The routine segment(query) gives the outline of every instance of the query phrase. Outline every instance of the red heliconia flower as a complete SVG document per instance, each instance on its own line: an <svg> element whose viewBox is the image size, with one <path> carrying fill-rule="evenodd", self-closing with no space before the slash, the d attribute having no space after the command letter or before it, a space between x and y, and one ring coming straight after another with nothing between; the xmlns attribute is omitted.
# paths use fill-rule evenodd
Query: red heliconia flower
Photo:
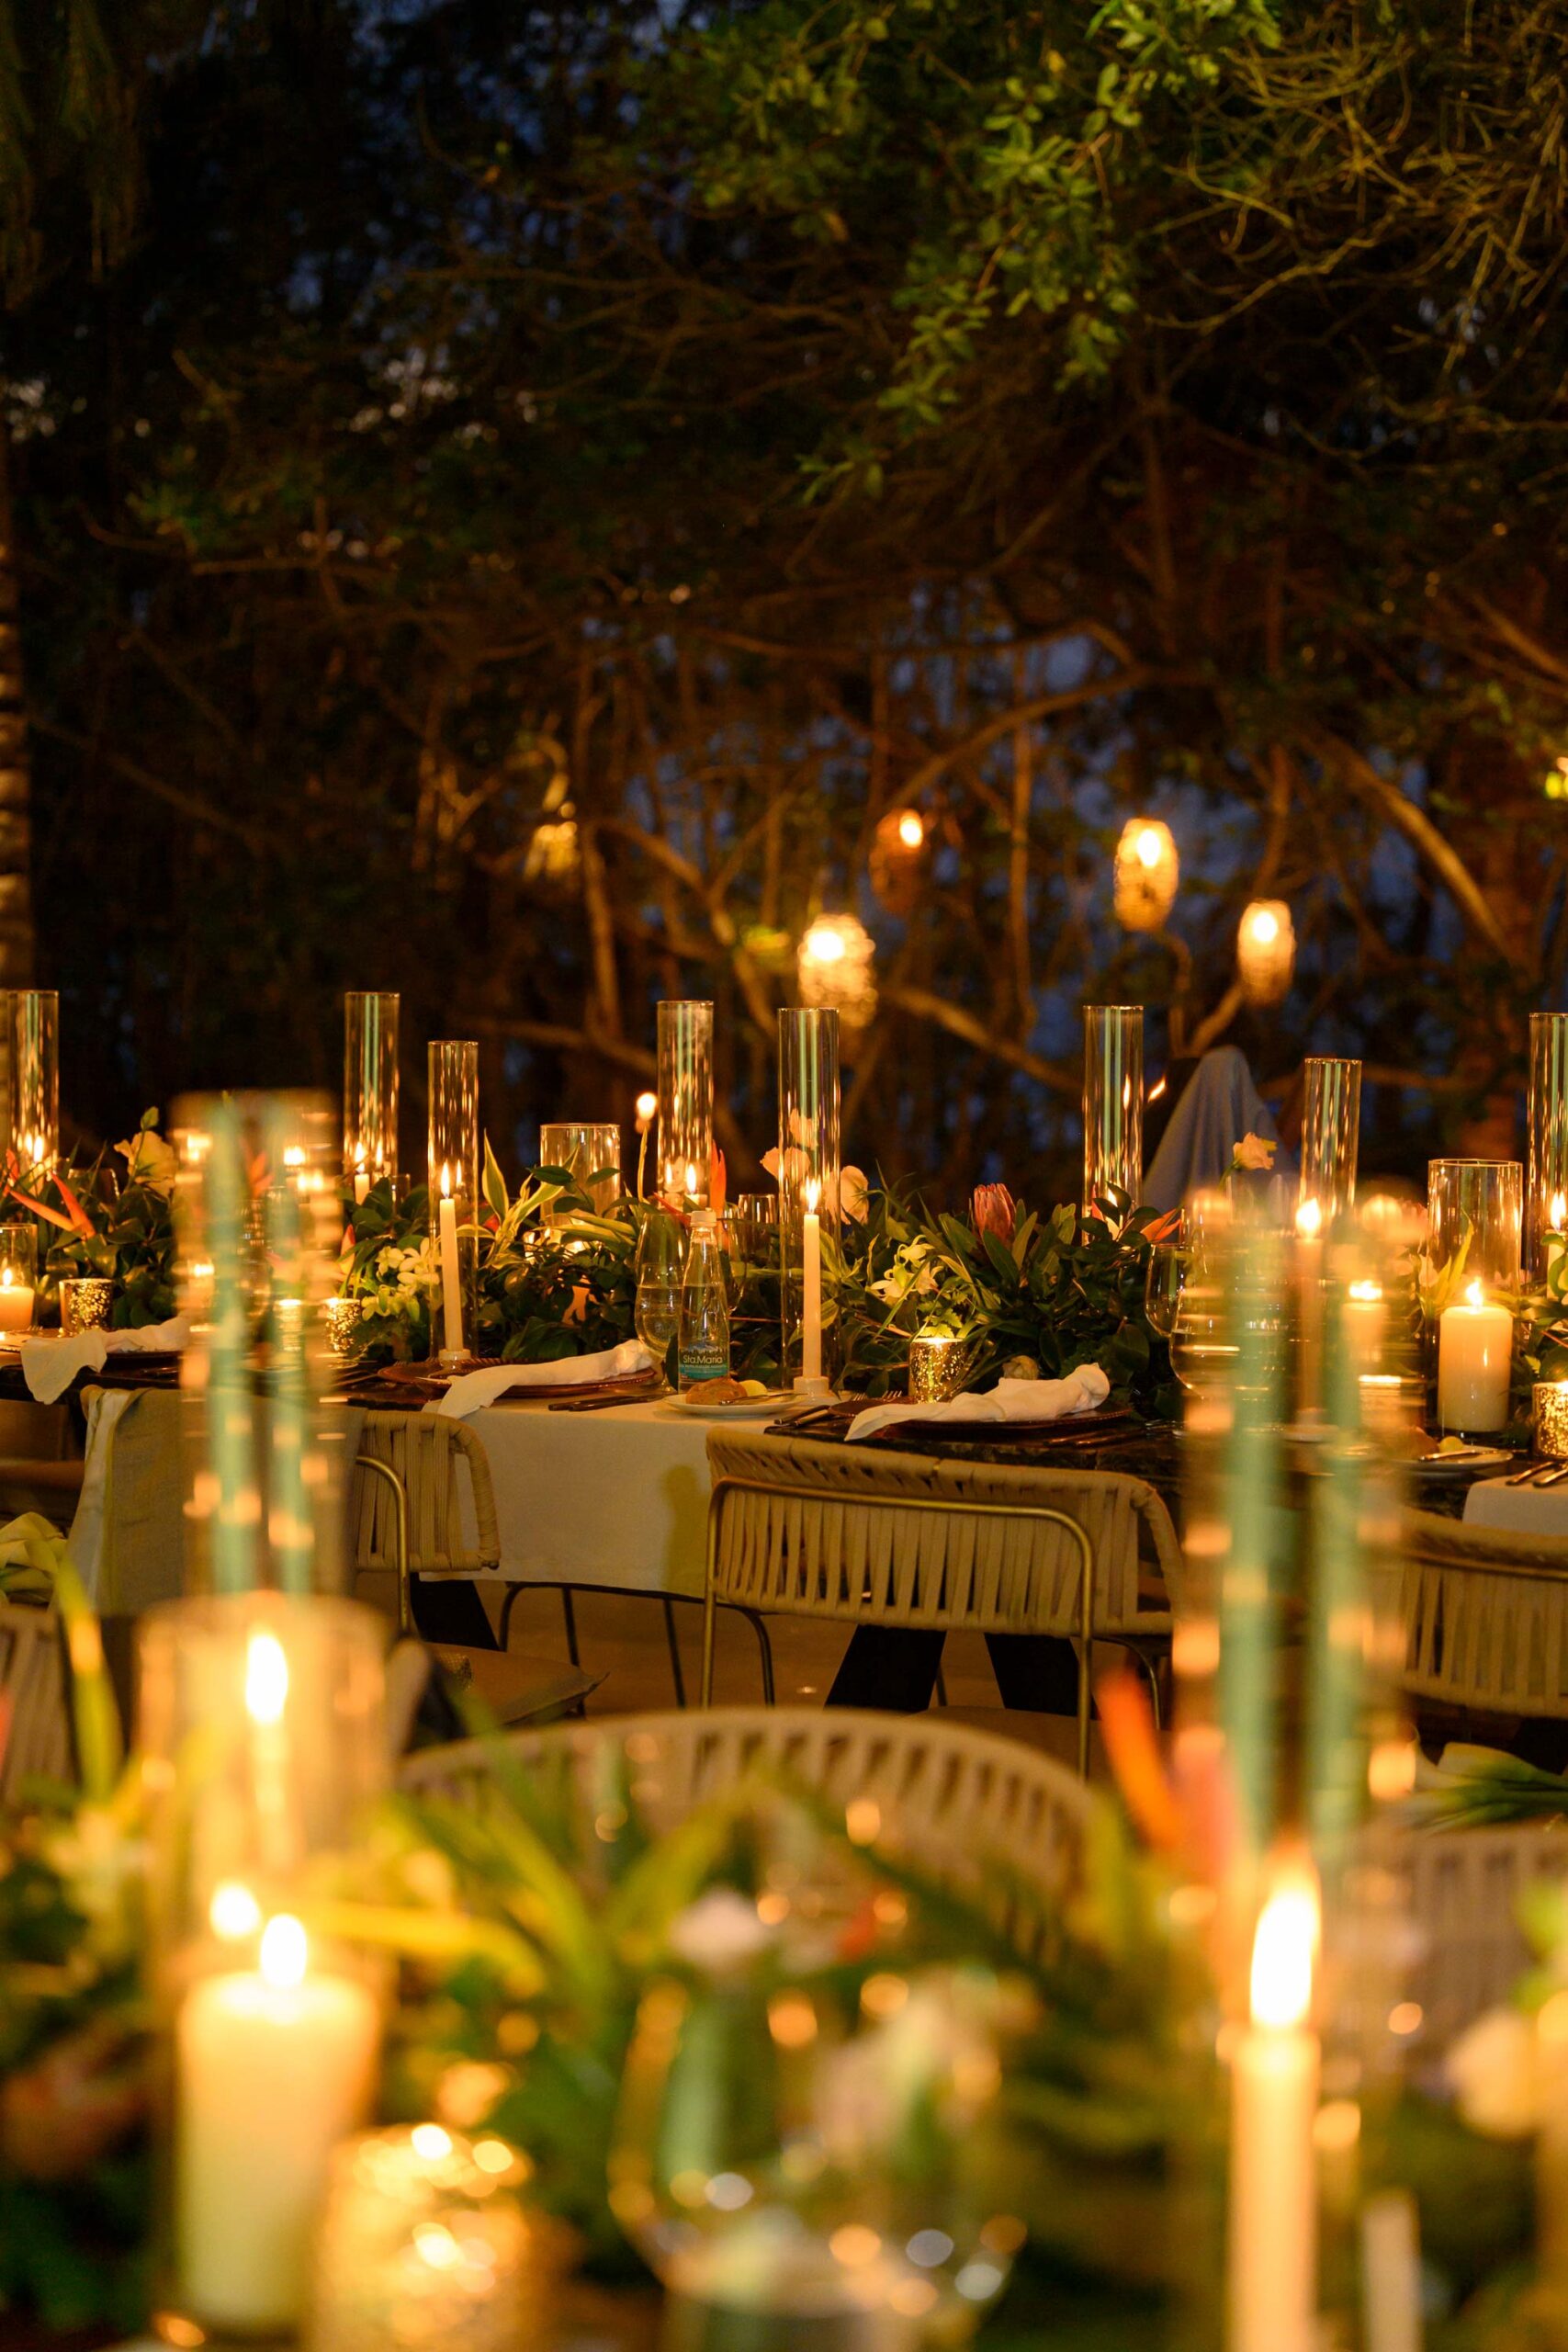
<svg viewBox="0 0 1568 2352"><path fill-rule="evenodd" d="M1005 1244L1011 1244L1016 1226L1016 1204L1009 1188L1001 1184L988 1184L976 1188L971 1199L971 1220L976 1236L993 1234Z"/></svg>

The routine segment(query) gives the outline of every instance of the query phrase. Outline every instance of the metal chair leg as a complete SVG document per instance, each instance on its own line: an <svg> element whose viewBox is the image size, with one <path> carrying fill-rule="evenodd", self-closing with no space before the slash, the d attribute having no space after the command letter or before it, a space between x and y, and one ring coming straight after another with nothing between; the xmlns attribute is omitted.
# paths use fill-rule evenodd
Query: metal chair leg
<svg viewBox="0 0 1568 2352"><path fill-rule="evenodd" d="M685 1709L686 1698L682 1667L671 1600L667 1594L662 1600L662 1604L677 1708Z"/></svg>
<svg viewBox="0 0 1568 2352"><path fill-rule="evenodd" d="M751 1623L759 1644L763 1690L764 1705L771 1707L775 1704L775 1688L773 1662L770 1637L763 1619L757 1611L744 1608L740 1611Z"/></svg>
<svg viewBox="0 0 1568 2352"><path fill-rule="evenodd" d="M942 1662L939 1656L935 1675L935 1694L939 1704L944 1707L949 1703Z"/></svg>
<svg viewBox="0 0 1568 2352"><path fill-rule="evenodd" d="M705 1600L701 1687L701 1704L705 1709L712 1705L715 1663L716 1621L716 1600L710 1584Z"/></svg>
<svg viewBox="0 0 1568 2352"><path fill-rule="evenodd" d="M511 1619L516 1602L526 1587L521 1582L509 1582L506 1586L498 1628L498 1641L500 1649L503 1652L508 1648Z"/></svg>
<svg viewBox="0 0 1568 2352"><path fill-rule="evenodd" d="M575 1668L581 1668L573 1599L570 1587L563 1585L560 1589L566 1638L570 1662Z"/></svg>
<svg viewBox="0 0 1568 2352"><path fill-rule="evenodd" d="M408 1636L413 1631L409 1565L408 1502L406 1483L389 1464L374 1455L361 1452L356 1465L380 1477L392 1488L394 1496L395 1563L398 1597L398 1628L400 1636Z"/></svg>
<svg viewBox="0 0 1568 2352"><path fill-rule="evenodd" d="M1079 1527L1077 1532L1080 1550L1080 1645L1077 1739L1077 1760L1079 1776L1087 1781L1089 1773L1090 1724L1092 1702L1092 1668L1095 1556L1087 1536Z"/></svg>

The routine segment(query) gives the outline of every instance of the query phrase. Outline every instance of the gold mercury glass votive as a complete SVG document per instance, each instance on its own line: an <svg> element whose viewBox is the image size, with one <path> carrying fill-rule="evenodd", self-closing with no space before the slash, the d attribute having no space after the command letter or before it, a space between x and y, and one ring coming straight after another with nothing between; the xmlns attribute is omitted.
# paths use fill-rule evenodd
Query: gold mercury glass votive
<svg viewBox="0 0 1568 2352"><path fill-rule="evenodd" d="M322 1303L323 1326L329 1353L339 1362L349 1360L354 1353L358 1328L365 1318L366 1302L361 1296L331 1296Z"/></svg>
<svg viewBox="0 0 1568 2352"><path fill-rule="evenodd" d="M950 1335L915 1335L909 1342L908 1374L908 1395L911 1401L931 1403L946 1401L961 1392L968 1370L969 1351L967 1345Z"/></svg>
<svg viewBox="0 0 1568 2352"><path fill-rule="evenodd" d="M468 2137L431 2122L363 2134L342 2144L334 2156L316 2254L304 2339L305 2352L512 2352L540 2322L539 2304L548 2262L547 2229L524 2211L515 2194L529 2172L525 2160L494 2134Z"/></svg>
<svg viewBox="0 0 1568 2352"><path fill-rule="evenodd" d="M1568 1459L1568 1381L1533 1383L1531 1429L1535 1452L1541 1456L1557 1459Z"/></svg>
<svg viewBox="0 0 1568 2352"><path fill-rule="evenodd" d="M64 1337L73 1337L92 1329L107 1329L110 1327L114 1292L113 1279L101 1277L63 1278L59 1284L62 1330Z"/></svg>

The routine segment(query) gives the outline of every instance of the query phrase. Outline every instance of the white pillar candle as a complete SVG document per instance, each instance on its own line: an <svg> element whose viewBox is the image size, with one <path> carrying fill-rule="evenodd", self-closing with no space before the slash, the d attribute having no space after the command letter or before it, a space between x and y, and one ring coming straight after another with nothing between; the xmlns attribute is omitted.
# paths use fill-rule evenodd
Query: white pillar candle
<svg viewBox="0 0 1568 2352"><path fill-rule="evenodd" d="M1323 1337L1322 1274L1323 1271L1322 1207L1315 1196L1301 1202L1295 1215L1299 1304L1299 1419L1309 1421L1318 1415L1321 1406Z"/></svg>
<svg viewBox="0 0 1568 2352"><path fill-rule="evenodd" d="M444 1350L449 1354L462 1354L464 1346L456 1204L451 1196L450 1175L447 1164L443 1162L441 1174L442 1194L438 1206L438 1237L444 1317Z"/></svg>
<svg viewBox="0 0 1568 2352"><path fill-rule="evenodd" d="M372 2102L378 2037L378 2007L367 1987L344 1976L308 1973L306 1934L297 1920L282 1916L270 1920L261 1938L258 1970L220 1974L197 1981L183 2002L176 2026L175 2231L178 2297L186 2315L206 2325L258 2334L292 2329L302 2314L311 2240L335 2143L364 2122Z"/></svg>
<svg viewBox="0 0 1568 2352"><path fill-rule="evenodd" d="M1314 2352L1316 2297L1316 2185L1314 2132L1318 2097L1319 2045L1308 2023L1316 1928L1316 1901L1306 1885L1282 1887L1269 1898L1258 1923L1251 1973L1251 2022L1238 2036L1233 2064L1228 2265L1228 2352Z"/></svg>
<svg viewBox="0 0 1568 2352"><path fill-rule="evenodd" d="M822 1377L822 1318L820 1222L818 1211L819 1185L809 1182L805 1188L806 1207L803 1223L803 1335L802 1376L807 1381Z"/></svg>
<svg viewBox="0 0 1568 2352"><path fill-rule="evenodd" d="M1444 1430L1476 1433L1504 1429L1507 1421L1514 1319L1507 1306L1486 1304L1480 1282L1470 1284L1464 1301L1448 1308L1440 1317L1438 1348L1438 1422Z"/></svg>
<svg viewBox="0 0 1568 2352"><path fill-rule="evenodd" d="M31 1329L33 1321L35 1293L32 1286L17 1280L13 1266L0 1267L0 1330L25 1331Z"/></svg>

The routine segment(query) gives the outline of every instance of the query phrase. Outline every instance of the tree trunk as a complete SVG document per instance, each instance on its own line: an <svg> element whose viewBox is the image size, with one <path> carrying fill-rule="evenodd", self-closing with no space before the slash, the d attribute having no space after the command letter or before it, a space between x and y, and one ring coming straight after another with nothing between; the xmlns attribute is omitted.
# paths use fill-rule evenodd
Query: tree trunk
<svg viewBox="0 0 1568 2352"><path fill-rule="evenodd" d="M0 988L12 989L31 984L34 975L34 939L31 881L30 773L19 628L19 595L8 432L0 415ZM0 1141L10 1133L10 1072L4 1048L0 1046Z"/></svg>

